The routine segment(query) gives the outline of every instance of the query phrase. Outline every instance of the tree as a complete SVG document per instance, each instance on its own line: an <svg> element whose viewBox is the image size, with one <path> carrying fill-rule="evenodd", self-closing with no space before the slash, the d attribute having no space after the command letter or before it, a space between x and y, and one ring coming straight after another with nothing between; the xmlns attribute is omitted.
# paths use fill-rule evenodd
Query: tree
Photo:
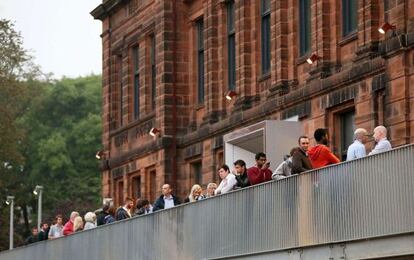
<svg viewBox="0 0 414 260"><path fill-rule="evenodd" d="M17 120L25 111L27 104L31 97L27 91L26 84L28 80L34 79L40 74L37 66L33 65L31 56L27 54L22 45L22 38L19 32L14 29L14 24L7 20L0 19L0 122L0 200L3 201L6 196L10 194L15 194L21 190L24 178L22 173L24 158L20 151L20 147L24 137L24 131L17 124ZM8 226L8 207L1 203L0 208L0 227ZM8 248L8 230L5 228L0 228L0 250ZM16 203L22 202L16 196ZM19 236L14 236L18 242Z"/></svg>

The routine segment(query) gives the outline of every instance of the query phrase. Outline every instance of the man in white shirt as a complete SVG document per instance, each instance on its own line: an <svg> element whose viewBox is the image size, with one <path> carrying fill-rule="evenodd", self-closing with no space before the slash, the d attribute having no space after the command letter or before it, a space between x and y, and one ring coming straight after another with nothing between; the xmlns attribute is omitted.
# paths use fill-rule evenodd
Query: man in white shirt
<svg viewBox="0 0 414 260"><path fill-rule="evenodd" d="M363 128L359 128L355 130L354 135L354 143L353 143L348 147L346 160L348 161L364 157L366 156L366 150L365 145L364 145L367 139L367 131Z"/></svg>
<svg viewBox="0 0 414 260"><path fill-rule="evenodd" d="M222 180L220 184L215 191L215 195L222 194L226 193L232 190L233 190L234 186L236 186L237 182L235 175L231 174L229 168L227 165L223 165L219 170L219 175Z"/></svg>
<svg viewBox="0 0 414 260"><path fill-rule="evenodd" d="M57 215L55 219L56 219L56 224L51 226L49 233L48 239L54 239L63 236L63 220L62 215Z"/></svg>
<svg viewBox="0 0 414 260"><path fill-rule="evenodd" d="M373 136L375 140L377 143L374 148L369 154L370 155L376 154L388 151L392 149L392 147L390 143L387 139L387 129L383 126L378 126L374 129L374 133Z"/></svg>

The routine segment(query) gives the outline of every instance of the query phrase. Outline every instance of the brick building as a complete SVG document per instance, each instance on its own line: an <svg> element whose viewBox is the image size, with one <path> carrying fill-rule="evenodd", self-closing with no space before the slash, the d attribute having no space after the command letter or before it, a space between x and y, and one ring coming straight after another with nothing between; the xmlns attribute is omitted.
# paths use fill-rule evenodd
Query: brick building
<svg viewBox="0 0 414 260"><path fill-rule="evenodd" d="M102 41L103 47L103 136L104 158L102 162L103 197L114 197L117 205L127 196L155 199L163 182L171 183L179 196L185 197L194 183L205 185L212 181L219 182L216 169L223 161L223 135L236 129L268 119L279 120L295 117L303 124L303 133L311 136L317 127L329 128L332 150L341 157L352 140L353 127L363 127L370 131L377 125L384 124L389 130L388 136L394 147L414 142L414 54L414 0L341 0L288 0L284 1L268 0L105 0L90 13L103 23ZM378 28L387 22L395 27L383 34L379 33ZM229 89L238 94L230 102L225 97ZM151 128L160 129L158 137L154 138L148 134ZM313 53L313 64L305 62Z"/></svg>

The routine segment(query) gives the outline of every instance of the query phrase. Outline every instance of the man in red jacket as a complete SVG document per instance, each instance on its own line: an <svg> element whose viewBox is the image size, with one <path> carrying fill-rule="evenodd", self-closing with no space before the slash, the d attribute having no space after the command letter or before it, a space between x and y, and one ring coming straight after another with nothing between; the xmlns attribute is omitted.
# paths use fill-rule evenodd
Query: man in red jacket
<svg viewBox="0 0 414 260"><path fill-rule="evenodd" d="M308 150L309 160L310 158L313 169L321 168L322 167L333 164L339 163L340 161L331 151L327 146L328 144L328 134L327 129L318 128L314 133L314 137L317 143L317 145Z"/></svg>
<svg viewBox="0 0 414 260"><path fill-rule="evenodd" d="M247 174L250 185L254 185L268 181L272 180L271 175L272 177L272 171L269 169L270 163L266 163L266 155L263 153L259 153L255 155L256 165L252 167L247 170Z"/></svg>
<svg viewBox="0 0 414 260"><path fill-rule="evenodd" d="M74 211L74 212L71 213L69 221L64 225L63 230L63 234L64 236L72 234L74 232L73 227L74 223L74 219L78 216L79 216L79 213Z"/></svg>

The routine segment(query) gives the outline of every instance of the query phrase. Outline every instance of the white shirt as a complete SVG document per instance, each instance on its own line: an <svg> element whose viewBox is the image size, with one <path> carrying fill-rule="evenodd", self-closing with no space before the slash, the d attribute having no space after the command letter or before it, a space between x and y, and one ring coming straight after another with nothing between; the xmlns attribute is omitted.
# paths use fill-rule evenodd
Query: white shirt
<svg viewBox="0 0 414 260"><path fill-rule="evenodd" d="M346 160L348 161L353 160L359 158L365 157L366 155L366 151L365 147L359 140L355 140L353 144L352 144L348 147L347 156Z"/></svg>
<svg viewBox="0 0 414 260"><path fill-rule="evenodd" d="M175 206L174 203L173 197L171 195L168 197L164 196L164 209L166 209L171 208Z"/></svg>
<svg viewBox="0 0 414 260"><path fill-rule="evenodd" d="M392 150L392 147L390 143L387 139L388 138L383 138L378 142L374 148L369 154L370 155L376 154L384 152L391 150Z"/></svg>
<svg viewBox="0 0 414 260"><path fill-rule="evenodd" d="M131 216L131 214L129 209L124 206L122 208L126 211L129 216L130 218Z"/></svg>
<svg viewBox="0 0 414 260"><path fill-rule="evenodd" d="M49 232L49 237L52 238L57 238L63 236L63 225L54 224L56 225L52 225Z"/></svg>
<svg viewBox="0 0 414 260"><path fill-rule="evenodd" d="M232 190L237 183L236 176L230 173L220 182L220 184L216 190L215 191L215 195L222 194L226 193Z"/></svg>

